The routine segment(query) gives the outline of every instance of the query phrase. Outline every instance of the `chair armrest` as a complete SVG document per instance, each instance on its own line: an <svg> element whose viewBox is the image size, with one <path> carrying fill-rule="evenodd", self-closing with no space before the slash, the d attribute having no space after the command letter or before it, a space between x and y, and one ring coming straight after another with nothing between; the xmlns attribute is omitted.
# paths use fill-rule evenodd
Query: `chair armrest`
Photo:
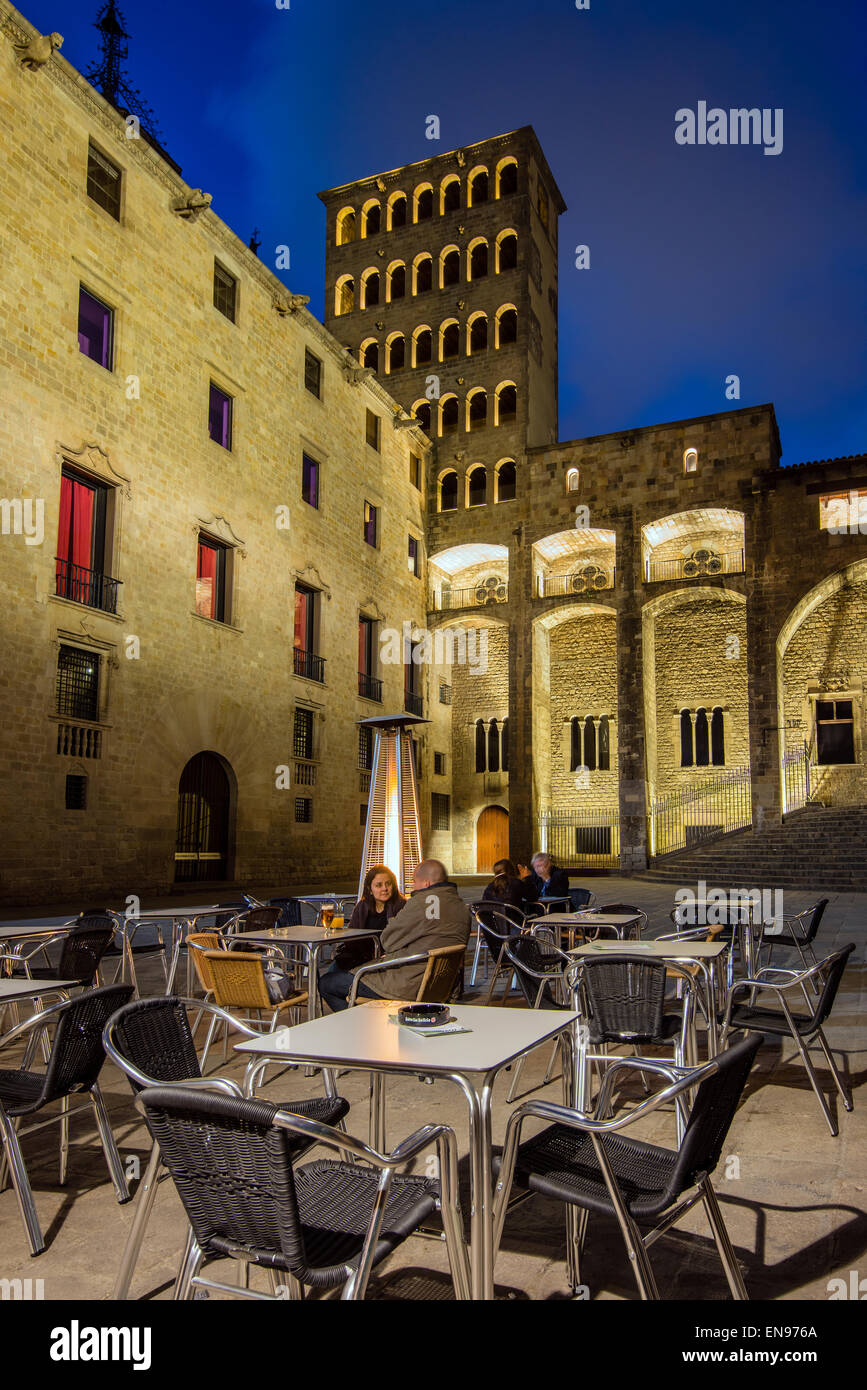
<svg viewBox="0 0 867 1390"><path fill-rule="evenodd" d="M690 1074L695 1068L679 1067L672 1063L659 1060L637 1057L616 1058L607 1069L597 1102L597 1112L605 1115L616 1075L623 1070L634 1070L665 1076L673 1083Z"/></svg>
<svg viewBox="0 0 867 1390"><path fill-rule="evenodd" d="M10 1042L15 1041L26 1033L36 1028L46 1028L53 1018L59 1011L68 1006L69 1000L67 999L50 1006L20 1023L4 1034L0 1035L0 1048L6 1047ZM45 981L45 993L52 992L51 981Z"/></svg>
<svg viewBox="0 0 867 1390"><path fill-rule="evenodd" d="M637 1106L618 1117L606 1121L598 1120L570 1108L548 1102L533 1100L524 1103L510 1118L509 1129L529 1118L536 1118L601 1135L622 1130L698 1084L718 1070L717 1062L713 1059L699 1067L680 1070L680 1077L655 1095L649 1097ZM619 1059L625 1062L639 1059Z"/></svg>
<svg viewBox="0 0 867 1390"><path fill-rule="evenodd" d="M361 966L354 973L354 980L347 1003L351 1005L356 1002L357 988L361 976L374 971L414 963L427 962L430 953L426 951L402 957L383 959L371 962Z"/></svg>
<svg viewBox="0 0 867 1390"><path fill-rule="evenodd" d="M274 1117L274 1125L329 1148L354 1155L383 1170L396 1168L405 1164L440 1138L456 1145L455 1132L448 1126L441 1124L430 1124L422 1127L400 1143L390 1154L381 1154L357 1138L337 1131L332 1127L315 1120L286 1111L280 1111Z"/></svg>
<svg viewBox="0 0 867 1390"><path fill-rule="evenodd" d="M107 1020L102 1037L103 1047L108 1058L130 1079L140 1086L147 1087L174 1083L159 1081L140 1070L121 1053L114 1042L114 1032L118 1016L123 1010L119 1010ZM177 1001L187 1009L193 1008L220 1018L235 1031L241 1033L248 1038L257 1038L262 1036L257 1031L242 1023L223 1009L206 1001L181 998ZM244 1099L244 1092L235 1082L231 1082L232 1094ZM176 1084L191 1086L199 1083L198 1079L194 1078Z"/></svg>

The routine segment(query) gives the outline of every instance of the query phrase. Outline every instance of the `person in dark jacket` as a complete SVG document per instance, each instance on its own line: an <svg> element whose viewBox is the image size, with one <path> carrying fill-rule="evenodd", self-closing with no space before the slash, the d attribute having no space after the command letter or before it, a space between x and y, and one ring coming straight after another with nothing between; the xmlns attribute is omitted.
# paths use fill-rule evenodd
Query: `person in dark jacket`
<svg viewBox="0 0 867 1390"><path fill-rule="evenodd" d="M347 929L369 929L375 927L380 933L407 901L400 892L394 874L384 865L374 865L365 876L361 897L346 924ZM373 959L375 955L375 941L371 938L344 941L338 948L332 965L341 971L348 971Z"/></svg>
<svg viewBox="0 0 867 1390"><path fill-rule="evenodd" d="M569 898L569 876L567 872L555 865L550 855L542 852L533 856L530 868L522 865L518 865L522 878L528 879L533 885L534 898L540 901L549 898Z"/></svg>
<svg viewBox="0 0 867 1390"><path fill-rule="evenodd" d="M515 922L517 929L530 904L536 900L536 889L530 877L521 878L513 861L506 859L495 862L493 867L494 877L483 892L483 901L487 901L505 911ZM508 913L509 906L518 910L514 913ZM488 925L494 925L495 919Z"/></svg>

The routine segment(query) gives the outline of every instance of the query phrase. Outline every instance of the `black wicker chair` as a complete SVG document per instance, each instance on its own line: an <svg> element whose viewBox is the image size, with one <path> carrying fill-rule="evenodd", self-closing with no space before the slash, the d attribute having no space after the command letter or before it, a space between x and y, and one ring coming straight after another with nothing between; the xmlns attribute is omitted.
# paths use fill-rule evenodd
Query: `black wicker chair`
<svg viewBox="0 0 867 1390"><path fill-rule="evenodd" d="M496 982L504 966L506 944L522 932L521 911L507 904L484 902L471 906L471 913L478 935L478 940L484 943L494 964L485 1001L490 1004ZM503 999L508 996L510 989L508 984ZM471 984L476 976L474 969Z"/></svg>
<svg viewBox="0 0 867 1390"><path fill-rule="evenodd" d="M636 914L639 918L638 923L629 930L634 933L634 939L640 939L647 924L648 914L644 909L632 904L615 902L596 906L593 910L602 915L607 913L616 914Z"/></svg>
<svg viewBox="0 0 867 1390"><path fill-rule="evenodd" d="M768 923L763 923L758 948L759 959L763 947L768 947L767 966L771 966L775 947L793 948L797 951L804 969L808 970L818 963L813 944L829 901L824 897L802 912L784 919L781 931L772 933L767 930ZM812 978L811 982L818 993L819 984Z"/></svg>
<svg viewBox="0 0 867 1390"><path fill-rule="evenodd" d="M54 1120L61 1124L60 1159L60 1183L65 1183L69 1145L68 1129L70 1113L69 1098L74 1093L87 1093L92 1103L98 1130L118 1202L126 1202L130 1194L97 1079L105 1060L101 1034L109 1017L132 997L132 985L116 985L86 992L53 1006L19 1024L0 1039L0 1048L27 1038L29 1045L24 1066L16 1070L0 1070L0 1134L4 1147L0 1189L5 1185L5 1174L8 1167L24 1221L31 1254L36 1255L46 1248L19 1142L24 1134ZM55 1029L44 1074L26 1069L27 1058L33 1051L32 1040L54 1023ZM18 1125L22 1118L36 1114L53 1101L61 1101L61 1113L20 1131Z"/></svg>
<svg viewBox="0 0 867 1390"><path fill-rule="evenodd" d="M850 955L855 949L855 943L851 943L819 962L811 969L801 973L768 967L758 971L755 978L739 981L730 988L723 1023L723 1045L730 1029L744 1029L777 1036L791 1036L796 1044L832 1136L838 1135L838 1126L833 1118L809 1056L809 1045L818 1040L846 1110L853 1111L852 1098L839 1073L823 1031L823 1025L830 1014ZM788 992L799 988L809 1008L805 985L818 978L822 988L811 1014L793 1013L787 998ZM780 1010L734 1003L738 993L756 990L773 991ZM773 977L788 977L784 984Z"/></svg>
<svg viewBox="0 0 867 1390"><path fill-rule="evenodd" d="M567 1002L567 987L564 972L574 965L574 960L555 944L551 929L542 926L512 939L505 947L505 956L514 968L518 984L530 1009L572 1009L571 1001ZM511 1103L515 1097L526 1059L527 1053L519 1059L507 1097L507 1103ZM547 1085L551 1079L554 1061L560 1044L557 1040L553 1046L551 1057L542 1085Z"/></svg>
<svg viewBox="0 0 867 1390"><path fill-rule="evenodd" d="M343 1286L343 1299L363 1299L371 1269L418 1229L437 1209L441 1211L456 1297L468 1298L469 1278L454 1181L458 1167L454 1132L445 1126L424 1126L386 1157L316 1121L291 1114L274 1103L206 1094L181 1087L147 1088L137 1100L184 1204L192 1230L174 1296L187 1300L198 1286L258 1299L277 1297L303 1298L305 1287L327 1290ZM262 1267L269 1272L272 1294L216 1283L199 1275L204 1260L229 1258ZM423 1177L399 1175L395 1172L436 1142L443 1187ZM323 1160L295 1167L300 1151L312 1143L350 1152L358 1162Z"/></svg>
<svg viewBox="0 0 867 1390"><path fill-rule="evenodd" d="M501 953L502 935L507 929L511 931L523 929L527 916L523 909L507 902L495 899L490 900L482 899L469 904L477 928L476 939L470 984L475 985L479 961L483 945L488 951L488 958L491 959L491 944L481 926L486 925L493 929L491 935L497 934L497 939L493 949L493 958L495 962ZM500 915L500 920L478 916L492 909Z"/></svg>
<svg viewBox="0 0 867 1390"><path fill-rule="evenodd" d="M618 1059L609 1071L600 1100L600 1113L605 1113L617 1071L635 1068L670 1079L670 1085L626 1114L608 1120L594 1119L578 1111L539 1101L526 1102L510 1118L502 1154L493 1161L498 1177L494 1209L495 1246L498 1250L513 1184L527 1195L540 1194L567 1205L567 1278L574 1294L581 1285L580 1265L589 1212L611 1215L618 1220L641 1299L660 1298L646 1248L698 1202L702 1202L733 1299L748 1297L710 1179L716 1166L759 1045L759 1039L745 1039L697 1069L675 1068L645 1059ZM698 1086L688 1124L676 1150L623 1135L621 1131L668 1101L679 1103L690 1088ZM521 1145L521 1128L527 1119L547 1120L548 1127ZM643 1237L639 1227L652 1221L656 1226Z"/></svg>
<svg viewBox="0 0 867 1390"><path fill-rule="evenodd" d="M111 947L115 933L115 921L110 915L102 913L79 917L70 928L51 937L26 951L4 954L4 958L13 964L22 963L26 978L45 981L72 980L83 986L91 986L95 980L99 983L99 963ZM51 965L46 948L57 942L61 943L58 965ZM45 965L33 966L30 961L40 954L44 955Z"/></svg>
<svg viewBox="0 0 867 1390"><path fill-rule="evenodd" d="M202 1077L188 1012L220 1016L229 1028L246 1036L259 1036L232 1016L203 1001L163 996L129 1003L114 1014L105 1025L103 1043L107 1055L126 1075L136 1096L144 1088L162 1083L182 1083L188 1088L204 1089L243 1098L242 1088L228 1078ZM126 1300L159 1183L168 1174L160 1172L160 1151L155 1143L137 1194L135 1219L125 1247L113 1297ZM283 1108L331 1126L341 1123L349 1110L348 1102L329 1091L324 1098L283 1102ZM326 1090L331 1086L331 1073L323 1071Z"/></svg>

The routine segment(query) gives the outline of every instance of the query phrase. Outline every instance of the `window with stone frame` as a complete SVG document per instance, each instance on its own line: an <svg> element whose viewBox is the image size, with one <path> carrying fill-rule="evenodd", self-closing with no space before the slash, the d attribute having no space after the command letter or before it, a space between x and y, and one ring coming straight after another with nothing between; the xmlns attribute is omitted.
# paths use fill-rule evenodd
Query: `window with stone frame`
<svg viewBox="0 0 867 1390"><path fill-rule="evenodd" d="M855 702L851 696L843 699L833 698L816 699L815 704L816 751L817 762L821 765L854 764L856 760L854 731L855 721Z"/></svg>

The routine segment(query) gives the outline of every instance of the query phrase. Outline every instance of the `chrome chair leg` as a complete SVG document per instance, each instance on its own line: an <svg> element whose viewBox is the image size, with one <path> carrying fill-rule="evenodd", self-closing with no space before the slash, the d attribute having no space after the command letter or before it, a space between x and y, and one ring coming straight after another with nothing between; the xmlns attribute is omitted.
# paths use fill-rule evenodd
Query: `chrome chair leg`
<svg viewBox="0 0 867 1390"><path fill-rule="evenodd" d="M122 1163L117 1148L102 1094L98 1083L94 1083L91 1093L91 1097L101 1142L118 1202L123 1203L130 1199L130 1194Z"/></svg>
<svg viewBox="0 0 867 1390"><path fill-rule="evenodd" d="M477 937L470 981L471 986L475 985L478 967L480 959L483 942L481 934L477 932Z"/></svg>
<svg viewBox="0 0 867 1390"><path fill-rule="evenodd" d="M219 1021L219 1016L214 1014L211 1019L207 1035L204 1049L200 1065L203 1077L205 1075L207 1055Z"/></svg>
<svg viewBox="0 0 867 1390"><path fill-rule="evenodd" d="M188 1235L187 1243L178 1276L173 1296L175 1300L184 1301L191 1299L194 1292L192 1281L199 1271L204 1257L204 1252L198 1244L190 1227Z"/></svg>
<svg viewBox="0 0 867 1390"><path fill-rule="evenodd" d="M158 1185L158 1173L161 1157L158 1145L154 1143L148 1163L136 1194L136 1208L134 1220L124 1250L112 1296L115 1301L124 1301L128 1299L130 1286L155 1198Z"/></svg>
<svg viewBox="0 0 867 1390"><path fill-rule="evenodd" d="M706 1178L702 1185L702 1200L715 1243L733 1299L738 1300L748 1300L748 1296L740 1268L725 1225L716 1195L709 1181Z"/></svg>
<svg viewBox="0 0 867 1390"><path fill-rule="evenodd" d="M851 1093L840 1075L829 1046L821 1028L816 1031L816 1037L819 1042L845 1108L850 1113L853 1109L853 1102Z"/></svg>
<svg viewBox="0 0 867 1390"><path fill-rule="evenodd" d="M795 1041L805 1066L810 1083L819 1102L829 1128L832 1137L836 1137L838 1133L838 1127L834 1120L809 1055L809 1051L798 1034L793 1030Z"/></svg>
<svg viewBox="0 0 867 1390"><path fill-rule="evenodd" d="M576 1295L581 1285L581 1260L589 1212L568 1202L566 1208L566 1264L567 1278L572 1294Z"/></svg>
<svg viewBox="0 0 867 1390"><path fill-rule="evenodd" d="M69 1144L69 1112L70 1098L67 1094L60 1101L61 1112L60 1125L59 1176L59 1183L62 1187L66 1181L68 1164Z"/></svg>
<svg viewBox="0 0 867 1390"><path fill-rule="evenodd" d="M26 1230L31 1255L36 1256L45 1249L44 1241L28 1177L21 1153L16 1129L5 1114L0 1110L0 1133L2 1137L10 1175Z"/></svg>

